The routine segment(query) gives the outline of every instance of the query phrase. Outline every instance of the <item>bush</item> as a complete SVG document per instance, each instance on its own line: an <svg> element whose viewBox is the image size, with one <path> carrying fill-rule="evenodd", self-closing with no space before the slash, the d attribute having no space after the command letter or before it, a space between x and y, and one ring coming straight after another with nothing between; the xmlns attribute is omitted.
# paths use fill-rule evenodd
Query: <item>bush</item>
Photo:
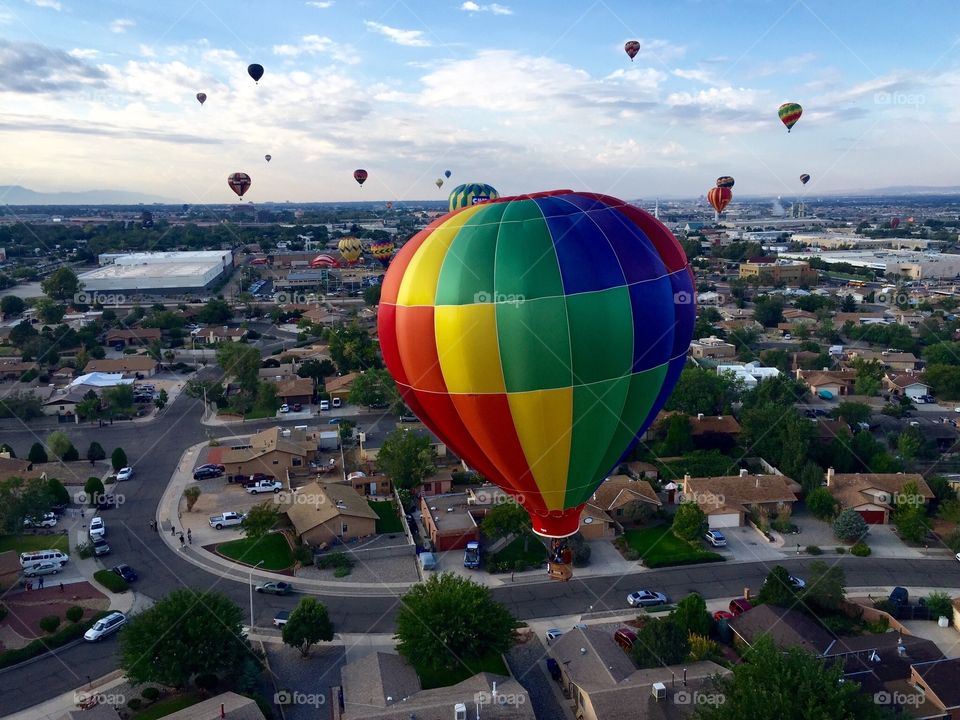
<svg viewBox="0 0 960 720"><path fill-rule="evenodd" d="M79 453L77 449L72 445L66 450L66 451L62 457L62 460L66 462L77 461L80 459Z"/></svg>
<svg viewBox="0 0 960 720"><path fill-rule="evenodd" d="M939 591L934 591L926 599L926 604L930 612L931 619L935 619L944 616L952 620L952 601L950 596L946 593Z"/></svg>
<svg viewBox="0 0 960 720"><path fill-rule="evenodd" d="M102 585L108 590L115 593L121 593L126 591L129 587L128 583L121 577L110 570L98 570L94 575L94 579Z"/></svg>
<svg viewBox="0 0 960 720"><path fill-rule="evenodd" d="M88 542L82 542L77 545L75 549L78 555L81 559L85 559L89 558L93 556L93 547L92 543Z"/></svg>
<svg viewBox="0 0 960 720"><path fill-rule="evenodd" d="M713 660L719 656L719 647L718 643L703 635L692 633L689 636L690 650L689 661L696 662L707 660Z"/></svg>
<svg viewBox="0 0 960 720"><path fill-rule="evenodd" d="M333 574L335 578L345 577L351 574L352 568L348 566L337 566L334 570Z"/></svg>
<svg viewBox="0 0 960 720"><path fill-rule="evenodd" d="M73 623L79 622L83 618L84 612L84 608L77 606L71 606L65 613L67 620Z"/></svg>
<svg viewBox="0 0 960 720"><path fill-rule="evenodd" d="M327 569L332 567L337 568L352 568L354 561L349 555L343 552L336 552L319 557L316 561L316 566L321 569Z"/></svg>
<svg viewBox="0 0 960 720"><path fill-rule="evenodd" d="M868 531L867 523L859 513L851 508L844 511L837 516L833 523L833 530L835 535L839 540L852 542L857 541L864 537Z"/></svg>
<svg viewBox="0 0 960 720"><path fill-rule="evenodd" d="M868 545L867 545L861 541L854 544L850 549L851 554L857 557L866 557L871 554L871 550Z"/></svg>
<svg viewBox="0 0 960 720"><path fill-rule="evenodd" d="M149 686L144 688L140 695L149 702L154 702L159 698L160 694L160 690L155 687Z"/></svg>
<svg viewBox="0 0 960 720"><path fill-rule="evenodd" d="M636 561L640 559L640 553L636 550L632 548L628 548L624 553L624 558L629 561Z"/></svg>
<svg viewBox="0 0 960 720"><path fill-rule="evenodd" d="M846 548L842 546L839 546L834 549L836 553L841 555L846 553Z"/></svg>
<svg viewBox="0 0 960 720"><path fill-rule="evenodd" d="M195 679L195 684L200 689L208 692L213 690L219 685L219 679L216 674L208 673L198 675Z"/></svg>
<svg viewBox="0 0 960 720"><path fill-rule="evenodd" d="M822 550L819 546L813 545L808 545L806 548L806 552L811 555L820 555L824 552Z"/></svg>
<svg viewBox="0 0 960 720"><path fill-rule="evenodd" d="M950 550L955 553L960 552L960 530L956 530L944 539L945 543Z"/></svg>
<svg viewBox="0 0 960 720"><path fill-rule="evenodd" d="M39 620L39 624L40 628L49 634L55 632L58 628L61 622L60 616L51 615L49 616L45 616Z"/></svg>
<svg viewBox="0 0 960 720"><path fill-rule="evenodd" d="M131 710L135 712L139 710L142 706L143 702L140 698L135 697L130 699L127 703L127 707Z"/></svg>
<svg viewBox="0 0 960 720"><path fill-rule="evenodd" d="M864 621L864 628L868 633L875 634L881 634L886 633L889 629L889 620L885 617L881 617L876 621Z"/></svg>
<svg viewBox="0 0 960 720"><path fill-rule="evenodd" d="M305 545L298 545L294 551L294 556L295 560L303 565L310 565L313 561L313 554L311 548Z"/></svg>

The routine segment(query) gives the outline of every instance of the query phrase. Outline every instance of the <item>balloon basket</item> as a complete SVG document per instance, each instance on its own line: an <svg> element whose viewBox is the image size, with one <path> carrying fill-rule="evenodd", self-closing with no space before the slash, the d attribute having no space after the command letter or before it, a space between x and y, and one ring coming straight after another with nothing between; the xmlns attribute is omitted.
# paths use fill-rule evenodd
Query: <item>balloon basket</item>
<svg viewBox="0 0 960 720"><path fill-rule="evenodd" d="M554 580L564 582L569 581L573 576L572 568L569 564L550 562L548 562L548 576Z"/></svg>

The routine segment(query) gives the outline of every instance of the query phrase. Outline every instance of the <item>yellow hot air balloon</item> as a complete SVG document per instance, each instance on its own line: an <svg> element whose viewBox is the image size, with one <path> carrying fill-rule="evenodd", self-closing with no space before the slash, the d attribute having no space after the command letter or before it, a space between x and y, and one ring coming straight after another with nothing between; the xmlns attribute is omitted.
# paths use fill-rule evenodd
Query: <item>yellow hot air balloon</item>
<svg viewBox="0 0 960 720"><path fill-rule="evenodd" d="M348 265L354 265L358 262L362 252L362 242L357 238L352 236L343 238L339 241L338 246L341 255Z"/></svg>

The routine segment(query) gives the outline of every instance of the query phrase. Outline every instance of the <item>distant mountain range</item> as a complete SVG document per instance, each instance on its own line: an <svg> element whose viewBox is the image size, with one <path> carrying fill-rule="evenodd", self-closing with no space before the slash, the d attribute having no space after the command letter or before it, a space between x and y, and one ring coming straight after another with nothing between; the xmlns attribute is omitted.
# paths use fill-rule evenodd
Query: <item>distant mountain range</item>
<svg viewBox="0 0 960 720"><path fill-rule="evenodd" d="M116 190L92 190L76 192L39 192L17 185L0 185L0 205L126 205L144 203L154 203L175 204L173 199L141 193Z"/></svg>

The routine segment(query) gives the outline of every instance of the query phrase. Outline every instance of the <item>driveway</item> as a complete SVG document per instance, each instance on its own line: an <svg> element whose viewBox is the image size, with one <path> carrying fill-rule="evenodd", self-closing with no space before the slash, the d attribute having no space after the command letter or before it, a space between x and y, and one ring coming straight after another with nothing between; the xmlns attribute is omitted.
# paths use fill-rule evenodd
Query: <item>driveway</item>
<svg viewBox="0 0 960 720"><path fill-rule="evenodd" d="M727 547L714 548L705 541L701 541L705 549L720 554L728 561L750 562L763 561L776 561L782 558L782 549L775 544L767 541L753 528L746 526L733 528L722 528L722 532L727 540Z"/></svg>

